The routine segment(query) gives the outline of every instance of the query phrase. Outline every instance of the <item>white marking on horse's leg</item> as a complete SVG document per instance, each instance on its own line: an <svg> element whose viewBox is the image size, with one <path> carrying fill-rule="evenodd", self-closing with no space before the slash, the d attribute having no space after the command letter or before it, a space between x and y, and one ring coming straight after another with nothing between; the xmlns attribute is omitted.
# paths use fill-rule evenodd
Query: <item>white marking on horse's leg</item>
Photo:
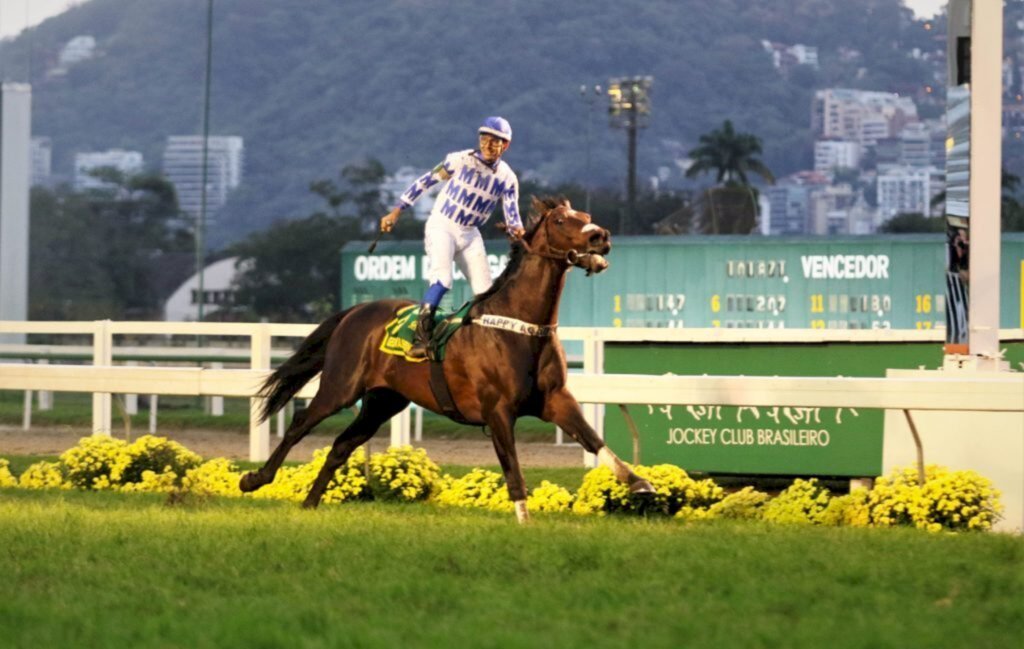
<svg viewBox="0 0 1024 649"><path fill-rule="evenodd" d="M518 523L523 524L529 521L529 516L525 500L518 500L514 502L515 512Z"/></svg>
<svg viewBox="0 0 1024 649"><path fill-rule="evenodd" d="M629 469L606 445L598 451L597 456L600 464L610 469L618 480L622 482L628 483L629 475Z"/></svg>

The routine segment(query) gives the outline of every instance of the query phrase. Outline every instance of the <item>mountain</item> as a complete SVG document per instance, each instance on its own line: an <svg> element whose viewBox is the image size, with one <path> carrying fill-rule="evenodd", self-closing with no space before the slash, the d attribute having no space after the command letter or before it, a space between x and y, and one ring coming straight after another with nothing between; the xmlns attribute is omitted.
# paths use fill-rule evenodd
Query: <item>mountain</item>
<svg viewBox="0 0 1024 649"><path fill-rule="evenodd" d="M311 180L336 176L341 166L374 156L390 171L404 165L427 169L450 151L475 145L475 126L485 115L500 114L510 119L516 134L506 159L520 174L548 180L624 186L626 133L608 128L604 97L588 105L580 95L580 84L606 84L611 76L653 75L651 124L639 136L639 176L661 175L669 186L684 185L678 165L700 136L729 117L739 130L757 133L764 141L766 162L779 175L809 166L811 161L810 104L815 88L838 86L921 93L937 66L910 55L914 47L927 52L945 48L944 27L926 31L897 0L633 0L507 0L499 4L453 0L388 0L372 3L325 0L215 0L211 133L245 137L245 178L211 229L211 240L220 245L282 218L305 216L322 203L307 190ZM70 173L74 152L118 147L142 151L149 166L158 167L167 135L201 133L207 4L205 0L90 0L0 45L0 61L5 79L33 83L34 133L53 138L55 172ZM774 68L761 40L819 47L820 70L801 65L786 75ZM79 34L96 38L95 56L54 74L61 48Z"/></svg>

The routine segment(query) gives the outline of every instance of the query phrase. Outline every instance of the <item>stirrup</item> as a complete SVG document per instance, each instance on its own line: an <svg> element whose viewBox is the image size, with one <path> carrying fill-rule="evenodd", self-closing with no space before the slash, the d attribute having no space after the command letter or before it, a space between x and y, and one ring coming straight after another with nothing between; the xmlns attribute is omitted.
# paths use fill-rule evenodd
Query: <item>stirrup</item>
<svg viewBox="0 0 1024 649"><path fill-rule="evenodd" d="M424 359L428 357L428 343L420 341L418 341L412 345L406 353L409 358L420 359Z"/></svg>

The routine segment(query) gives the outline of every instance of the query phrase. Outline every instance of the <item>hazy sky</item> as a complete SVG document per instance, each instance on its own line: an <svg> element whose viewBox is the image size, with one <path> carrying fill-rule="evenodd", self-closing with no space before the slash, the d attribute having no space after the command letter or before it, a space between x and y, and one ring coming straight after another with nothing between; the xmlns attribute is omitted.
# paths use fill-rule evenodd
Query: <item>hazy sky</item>
<svg viewBox="0 0 1024 649"><path fill-rule="evenodd" d="M0 0L0 38L15 35L27 27L35 25L47 18L60 13L69 7L88 0ZM912 8L919 17L930 17L940 10L945 5L947 0L905 0L905 4ZM856 0L836 0L844 2Z"/></svg>

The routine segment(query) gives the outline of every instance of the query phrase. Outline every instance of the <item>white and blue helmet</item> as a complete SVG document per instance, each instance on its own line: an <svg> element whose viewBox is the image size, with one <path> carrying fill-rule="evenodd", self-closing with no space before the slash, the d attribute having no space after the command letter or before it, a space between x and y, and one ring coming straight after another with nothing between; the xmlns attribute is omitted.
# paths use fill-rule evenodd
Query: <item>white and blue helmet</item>
<svg viewBox="0 0 1024 649"><path fill-rule="evenodd" d="M512 130L508 121L502 117L494 116L486 118L478 130L478 134L489 134L506 141L510 142L512 138Z"/></svg>

